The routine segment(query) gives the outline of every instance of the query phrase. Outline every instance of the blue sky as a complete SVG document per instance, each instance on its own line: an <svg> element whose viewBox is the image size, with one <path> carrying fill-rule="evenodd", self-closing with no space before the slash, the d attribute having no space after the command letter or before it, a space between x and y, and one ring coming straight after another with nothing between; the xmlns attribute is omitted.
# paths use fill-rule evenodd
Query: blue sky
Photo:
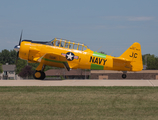
<svg viewBox="0 0 158 120"><path fill-rule="evenodd" d="M158 0L93 0L26 0L0 0L0 50L7 49L12 50L19 41L21 31L23 28L23 39L36 40L44 41L48 41L56 37L75 41L85 43L91 50L96 51L102 51L108 54L112 54L114 56L119 56L131 45L135 42L140 42L142 49L142 54L147 54L149 53L158 56Z"/></svg>

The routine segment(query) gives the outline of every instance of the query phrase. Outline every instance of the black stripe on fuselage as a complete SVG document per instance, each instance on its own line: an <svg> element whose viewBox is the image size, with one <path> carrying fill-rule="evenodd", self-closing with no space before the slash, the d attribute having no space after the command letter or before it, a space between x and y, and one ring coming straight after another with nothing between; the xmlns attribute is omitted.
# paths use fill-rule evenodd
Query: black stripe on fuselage
<svg viewBox="0 0 158 120"><path fill-rule="evenodd" d="M44 44L49 45L50 44L51 46L51 42L46 41L48 42L38 41L26 40L22 40L24 41L34 43L40 44Z"/></svg>

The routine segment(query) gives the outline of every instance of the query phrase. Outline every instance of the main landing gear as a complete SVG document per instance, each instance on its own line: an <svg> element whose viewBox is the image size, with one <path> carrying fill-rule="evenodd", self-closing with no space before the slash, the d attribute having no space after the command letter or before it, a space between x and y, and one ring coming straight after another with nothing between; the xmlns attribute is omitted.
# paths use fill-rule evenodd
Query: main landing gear
<svg viewBox="0 0 158 120"><path fill-rule="evenodd" d="M33 75L34 79L42 80L45 79L46 76L44 72L43 72L45 68L45 65L41 63L40 63L38 67L37 66L36 70Z"/></svg>
<svg viewBox="0 0 158 120"><path fill-rule="evenodd" d="M124 80L127 76L126 74L127 72L127 71L123 71L122 77Z"/></svg>
<svg viewBox="0 0 158 120"><path fill-rule="evenodd" d="M45 77L45 73L42 71L37 71L37 69L33 75L34 78L36 79L43 80Z"/></svg>

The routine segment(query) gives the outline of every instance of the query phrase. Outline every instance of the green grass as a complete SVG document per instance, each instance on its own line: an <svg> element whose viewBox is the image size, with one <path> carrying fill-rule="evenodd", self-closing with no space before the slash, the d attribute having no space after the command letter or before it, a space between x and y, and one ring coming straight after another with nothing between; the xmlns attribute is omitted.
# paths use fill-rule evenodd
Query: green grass
<svg viewBox="0 0 158 120"><path fill-rule="evenodd" d="M106 120L148 120L158 120L158 87L0 87L0 120Z"/></svg>

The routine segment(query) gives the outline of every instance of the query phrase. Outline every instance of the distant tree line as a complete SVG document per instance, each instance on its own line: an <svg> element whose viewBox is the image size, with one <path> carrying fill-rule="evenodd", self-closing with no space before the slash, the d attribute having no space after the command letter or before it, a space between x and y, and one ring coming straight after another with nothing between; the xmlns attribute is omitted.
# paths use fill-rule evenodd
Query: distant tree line
<svg viewBox="0 0 158 120"><path fill-rule="evenodd" d="M0 73L2 73L3 72L2 65L0 62Z"/></svg>
<svg viewBox="0 0 158 120"><path fill-rule="evenodd" d="M147 66L147 68L145 69L150 70L158 70L158 57L154 56L156 55L144 54L146 55L142 55L143 64Z"/></svg>
<svg viewBox="0 0 158 120"><path fill-rule="evenodd" d="M2 65L7 64L5 63L11 64L16 64L16 73L17 74L22 77L25 78L31 76L32 76L32 75L36 69L39 64L40 63L28 63L26 62L28 61L24 60L18 58L17 65L16 62L16 60L17 54L15 50L10 50L10 51L6 49L5 49L0 52L0 73L2 73L3 72L2 67ZM144 54L146 55L142 55L143 64L146 65L147 65L147 69L150 70L155 70L157 69L158 71L158 57L154 56L156 55ZM46 66L45 69L45 71L53 68L54 67L48 66ZM104 52L100 52L100 53L105 54Z"/></svg>
<svg viewBox="0 0 158 120"><path fill-rule="evenodd" d="M15 64L16 57L16 53L17 54L15 50L10 50L10 51L6 49L5 49L1 51L0 54L0 63L3 64L7 64L5 63L11 64Z"/></svg>

